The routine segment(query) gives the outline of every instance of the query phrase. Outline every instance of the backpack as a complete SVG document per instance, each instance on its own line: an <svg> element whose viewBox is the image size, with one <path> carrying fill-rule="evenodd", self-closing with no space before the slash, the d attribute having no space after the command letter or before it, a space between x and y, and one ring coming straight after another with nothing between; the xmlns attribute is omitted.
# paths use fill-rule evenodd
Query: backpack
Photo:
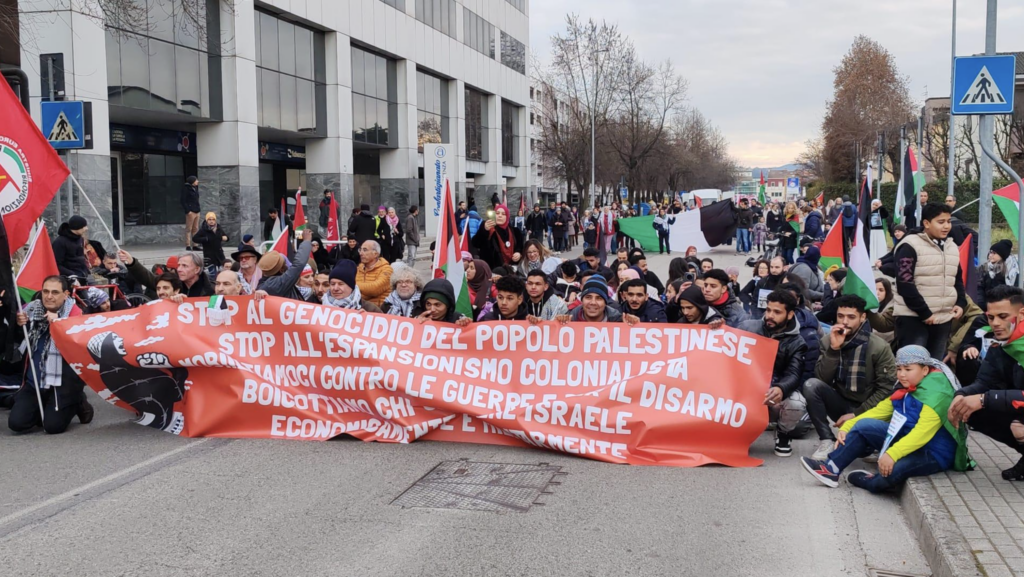
<svg viewBox="0 0 1024 577"><path fill-rule="evenodd" d="M843 209L843 218L852 218L854 215L853 204L844 204Z"/></svg>

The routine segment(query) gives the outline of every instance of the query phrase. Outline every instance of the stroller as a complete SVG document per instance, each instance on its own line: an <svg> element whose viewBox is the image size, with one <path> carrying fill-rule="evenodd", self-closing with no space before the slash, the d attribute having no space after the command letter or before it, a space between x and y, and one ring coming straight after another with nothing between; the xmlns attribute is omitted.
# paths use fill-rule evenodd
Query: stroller
<svg viewBox="0 0 1024 577"><path fill-rule="evenodd" d="M769 233L765 242L765 251L760 257L754 256L747 259L746 266L750 267L754 267L759 260L771 261L775 257L783 255L780 248L781 239L775 233Z"/></svg>

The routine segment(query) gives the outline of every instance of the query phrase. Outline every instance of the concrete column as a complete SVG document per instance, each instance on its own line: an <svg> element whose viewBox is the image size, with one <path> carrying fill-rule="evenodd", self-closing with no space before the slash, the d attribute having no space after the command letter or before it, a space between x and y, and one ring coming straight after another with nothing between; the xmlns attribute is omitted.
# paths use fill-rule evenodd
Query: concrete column
<svg viewBox="0 0 1024 577"><path fill-rule="evenodd" d="M484 174L475 179L475 202L482 211L484 206L490 206L490 198L495 191L501 196L502 180L502 160L501 123L501 100L499 96L493 95L488 95L485 100L485 112L487 128L484 137L486 166Z"/></svg>
<svg viewBox="0 0 1024 577"><path fill-rule="evenodd" d="M507 179L509 209L515 214L520 206L520 200L523 196L527 196L527 211L531 209L530 192L530 187L533 183L529 176L532 166L530 162L531 155L529 146L530 138L529 107L519 107L516 131L518 135L515 140L515 146L517 150L516 159L516 175Z"/></svg>
<svg viewBox="0 0 1024 577"><path fill-rule="evenodd" d="M236 3L232 11L222 9L221 16L223 105L223 122L197 124L197 148L202 209L217 211L219 221L234 242L245 234L253 234L257 239L261 238L259 190L255 46L254 11L252 4Z"/></svg>
<svg viewBox="0 0 1024 577"><path fill-rule="evenodd" d="M71 11L68 3L55 0L38 0L19 3L20 34L23 40L21 59L29 80L32 115L38 125L41 121L40 107L41 95L39 54L60 53L64 55L65 79L65 99L91 102L93 118L93 149L62 152L62 157L88 197L96 207L98 216L70 182L64 185L43 215L51 234L57 232L57 203L61 204L61 220L66 221L72 214L79 214L89 221L89 238L112 248L113 242L100 221L113 228L110 171L109 112L107 100L107 81L104 22L88 14L101 14L97 0L79 0L87 5ZM40 127L45 135L52 127Z"/></svg>
<svg viewBox="0 0 1024 577"><path fill-rule="evenodd" d="M448 124L449 142L453 145L455 156L449 176L452 185L456 206L459 201L466 199L466 145L465 132L466 128L465 115L465 83L461 80L452 80L448 82L449 98L449 117Z"/></svg>
<svg viewBox="0 0 1024 577"><path fill-rule="evenodd" d="M414 63L406 60L396 61L397 110L389 116L390 131L389 140L393 142L397 140L397 148L381 151L380 158L381 182L381 204L395 208L403 216L411 204L418 204L418 150L416 70Z"/></svg>
<svg viewBox="0 0 1024 577"><path fill-rule="evenodd" d="M348 36L337 33L327 33L325 39L327 93L327 138L306 140L306 179L309 190L307 196L310 207L315 207L326 188L334 190L340 213L339 217L343 229L354 206L353 171L351 66L351 44ZM315 223L319 217L318 210L315 214L307 214L307 219ZM307 213L311 212L311 208L307 208Z"/></svg>

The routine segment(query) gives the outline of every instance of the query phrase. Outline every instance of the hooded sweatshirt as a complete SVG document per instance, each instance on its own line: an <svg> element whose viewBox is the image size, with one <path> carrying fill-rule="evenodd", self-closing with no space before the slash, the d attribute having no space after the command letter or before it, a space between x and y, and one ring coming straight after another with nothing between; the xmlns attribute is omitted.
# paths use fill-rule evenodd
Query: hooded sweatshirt
<svg viewBox="0 0 1024 577"><path fill-rule="evenodd" d="M697 307L702 312L701 319L694 323L690 323L683 314L680 309L678 324L693 324L704 325L720 319L725 320L719 312L708 304L700 288L696 285L692 285L680 293L677 301L687 301Z"/></svg>
<svg viewBox="0 0 1024 577"><path fill-rule="evenodd" d="M453 287L449 281L443 278L438 278L430 281L425 285L421 293L421 297L417 306L412 313L412 317L418 317L424 313L427 298L431 298L428 293L437 293L446 298L449 304L445 319L437 322L454 323L465 316L455 310L455 305L456 301Z"/></svg>
<svg viewBox="0 0 1024 577"><path fill-rule="evenodd" d="M801 278L807 288L811 300L816 302L821 300L823 296L824 285L824 281L820 275L818 264L821 258L820 249L812 245L806 253L798 258L795 265L791 268L789 272Z"/></svg>

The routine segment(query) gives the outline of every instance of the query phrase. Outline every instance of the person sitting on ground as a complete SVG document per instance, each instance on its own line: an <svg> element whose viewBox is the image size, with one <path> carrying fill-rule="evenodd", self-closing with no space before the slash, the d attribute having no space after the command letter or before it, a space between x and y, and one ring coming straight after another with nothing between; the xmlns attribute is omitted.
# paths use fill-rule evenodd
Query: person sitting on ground
<svg viewBox="0 0 1024 577"><path fill-rule="evenodd" d="M311 248L312 231L308 229L301 232L303 240L295 254L295 259L288 268L286 257L275 251L271 251L262 255L258 262L262 275L254 295L258 298L263 298L268 295L296 300L306 300L297 285L300 276L308 261Z"/></svg>
<svg viewBox="0 0 1024 577"><path fill-rule="evenodd" d="M1006 445L1021 455L1017 464L1001 472L1003 479L1011 481L1024 481L1024 418L1024 372L1023 359L1018 350L1020 338L1024 333L1024 297L1014 286L990 290L989 308L986 313L991 329L983 333L978 354L984 358L974 381L958 391L949 409L948 418L954 424L967 423L971 429Z"/></svg>
<svg viewBox="0 0 1024 577"><path fill-rule="evenodd" d="M713 329L719 328L726 321L717 310L708 304L701 287L692 285L681 291L677 299L680 311L678 323L696 325L708 325Z"/></svg>
<svg viewBox="0 0 1024 577"><path fill-rule="evenodd" d="M729 278L726 272L720 269L711 269L704 274L703 294L709 306L713 307L724 319L728 326L735 328L749 318L738 299L727 291L727 287L729 283Z"/></svg>
<svg viewBox="0 0 1024 577"><path fill-rule="evenodd" d="M624 283L620 284L619 291L621 308L623 313L635 316L643 323L668 323L664 306L657 298L651 298L648 292L649 288L644 280L638 278L629 280Z"/></svg>
<svg viewBox="0 0 1024 577"><path fill-rule="evenodd" d="M800 326L795 314L799 302L794 295L784 289L777 289L767 295L765 312L762 319L745 321L739 328L757 335L776 340L778 344L770 384L764 398L764 405L768 406L770 420L777 423L774 454L786 458L792 454L791 439L803 436L811 428L806 419L806 403L800 391L804 369L804 358L808 347L800 332Z"/></svg>
<svg viewBox="0 0 1024 577"><path fill-rule="evenodd" d="M576 264L570 260L562 263L559 269L560 275L556 282L555 289L555 293L568 305L576 301L581 288L578 280L579 270Z"/></svg>
<svg viewBox="0 0 1024 577"><path fill-rule="evenodd" d="M803 286L799 284L799 279L795 279L791 282L786 282L779 286L779 290L784 290L791 293L798 300L798 305L795 311L795 317L800 326L800 333L808 347L804 357L804 368L801 378L801 384L814 377L814 372L820 352L820 345L823 334L821 326L819 322L810 310L805 299Z"/></svg>
<svg viewBox="0 0 1024 577"><path fill-rule="evenodd" d="M360 245L359 252L361 261L357 269L356 282L364 298L378 307L385 301L391 290L391 277L394 271L388 261L381 257L381 247L377 241L369 240Z"/></svg>
<svg viewBox="0 0 1024 577"><path fill-rule="evenodd" d="M404 267L393 272L391 279L392 290L380 308L384 313L402 317L411 318L413 311L419 304L424 286L420 275L412 267Z"/></svg>
<svg viewBox="0 0 1024 577"><path fill-rule="evenodd" d="M756 284L753 293L755 299L752 304L751 317L758 318L763 316L765 300L768 294L775 290L779 285L783 283L786 273L786 266L785 259L780 256L776 256L769 261L769 272L768 276L760 278Z"/></svg>
<svg viewBox="0 0 1024 577"><path fill-rule="evenodd" d="M600 263L600 254L597 248L590 247L584 250L582 258L580 262L576 263L580 271L591 270L601 274L607 280L612 278L612 269Z"/></svg>
<svg viewBox="0 0 1024 577"><path fill-rule="evenodd" d="M843 290L847 273L847 269L840 269L833 265L829 272L826 272L825 276L827 286L824 292L824 296L821 303L821 310L815 315L821 323L831 325L836 323L836 306L835 301L843 294Z"/></svg>
<svg viewBox="0 0 1024 577"><path fill-rule="evenodd" d="M90 423L95 413L84 392L85 384L75 371L65 361L51 336L50 325L57 320L81 316L82 312L70 296L70 287L66 279L60 276L49 276L43 280L39 299L28 303L23 311L17 313L16 320L19 327L29 326L25 362L34 366L34 370L26 366L22 383L14 397L8 420L8 426L14 433L26 433L40 425L47 434L59 434L65 432L76 415L82 424ZM42 415L40 410L37 392L42 399ZM18 338L22 337L24 332L18 331Z"/></svg>
<svg viewBox="0 0 1024 577"><path fill-rule="evenodd" d="M880 455L877 475L863 470L852 471L847 476L848 483L875 493L892 491L909 477L925 476L951 469L964 472L974 467L966 448L967 429L946 416L959 383L946 365L934 359L923 346L913 345L899 349L896 358L898 386L889 397L871 409L849 420L840 427L834 449L822 459L801 458L804 468L826 486L837 488L840 473L857 459L865 457L877 451Z"/></svg>
<svg viewBox="0 0 1024 577"><path fill-rule="evenodd" d="M330 269L324 268L318 271L314 278L312 287L313 289L312 294L307 298L307 302L315 304L322 304L322 297L329 291Z"/></svg>
<svg viewBox="0 0 1024 577"><path fill-rule="evenodd" d="M739 293L738 297L748 312L753 311L758 303L758 293L757 284L763 278L767 278L770 272L770 265L768 261L764 260L757 260L753 265L752 277Z"/></svg>
<svg viewBox="0 0 1024 577"><path fill-rule="evenodd" d="M497 291L494 305L491 310L480 318L479 322L498 321L507 321L526 320L527 314L527 309L524 305L524 296L526 288L522 278L516 275L502 276L494 283Z"/></svg>
<svg viewBox="0 0 1024 577"><path fill-rule="evenodd" d="M806 237L800 241L801 256L797 258L796 263L789 269L789 273L799 276L807 288L808 295L813 303L822 301L825 284L818 265L821 257L820 249L813 245L813 241L809 242L810 238Z"/></svg>
<svg viewBox="0 0 1024 577"><path fill-rule="evenodd" d="M970 385L975 382L982 363L992 346L999 346L1009 340L1024 302L1024 292L1015 286L1001 285L991 289L985 297L990 307L985 313L976 317L964 334L958 350L954 368L957 377L962 384Z"/></svg>
<svg viewBox="0 0 1024 577"><path fill-rule="evenodd" d="M580 294L580 305L569 314L560 316L556 319L563 324L570 322L625 322L632 326L640 321L637 317L622 312L610 305L610 298L607 284L602 275L593 273L586 281Z"/></svg>
<svg viewBox="0 0 1024 577"><path fill-rule="evenodd" d="M453 287L447 279L438 278L430 281L424 286L418 306L413 311L412 316L421 322L432 321L453 324L463 327L468 326L473 320L455 311L455 295Z"/></svg>
<svg viewBox="0 0 1024 577"><path fill-rule="evenodd" d="M892 311L894 303L892 288L892 284L887 278L880 276L875 279L876 285L876 292L879 302L879 306L877 311L868 311L868 320L871 325L873 331L892 346L894 339L894 321L892 315Z"/></svg>
<svg viewBox="0 0 1024 577"><path fill-rule="evenodd" d="M242 289L242 284L240 274L229 270L220 271L215 280L215 294L219 296L239 296L243 294Z"/></svg>
<svg viewBox="0 0 1024 577"><path fill-rule="evenodd" d="M374 313L382 312L379 307L363 298L356 280L357 266L350 261L341 260L332 269L329 276L329 291L323 295L322 304L352 310L359 310Z"/></svg>
<svg viewBox="0 0 1024 577"><path fill-rule="evenodd" d="M866 320L866 301L857 295L844 295L836 299L836 321L827 337L822 339L814 378L807 380L802 389L810 419L819 436L819 445L811 458L815 460L824 460L833 447L835 437L829 425L830 417L839 428L848 420L869 410L890 395L895 377L895 361L892 351L886 342L872 332Z"/></svg>
<svg viewBox="0 0 1024 577"><path fill-rule="evenodd" d="M92 287L78 293L85 307L82 311L82 314L92 314L111 311L111 307L110 294L105 290Z"/></svg>
<svg viewBox="0 0 1024 577"><path fill-rule="evenodd" d="M641 279L644 280L649 287L653 288L657 298L665 292L665 287L661 280L653 271L649 270L647 259L643 252L634 252L630 257L630 265L639 269L641 273Z"/></svg>
<svg viewBox="0 0 1024 577"><path fill-rule="evenodd" d="M541 270L533 270L527 276L525 285L527 297L525 303L527 314L526 320L533 324L543 321L555 320L556 317L568 314L569 310L564 300L555 294L550 285L548 276Z"/></svg>
<svg viewBox="0 0 1024 577"><path fill-rule="evenodd" d="M1009 239L1003 239L993 244L988 255L987 261L980 266L978 272L978 291L979 299L977 303L979 307L985 310L987 306L985 296L989 291L997 286L1017 286L1019 267L1016 255L1012 254L1013 244Z"/></svg>

